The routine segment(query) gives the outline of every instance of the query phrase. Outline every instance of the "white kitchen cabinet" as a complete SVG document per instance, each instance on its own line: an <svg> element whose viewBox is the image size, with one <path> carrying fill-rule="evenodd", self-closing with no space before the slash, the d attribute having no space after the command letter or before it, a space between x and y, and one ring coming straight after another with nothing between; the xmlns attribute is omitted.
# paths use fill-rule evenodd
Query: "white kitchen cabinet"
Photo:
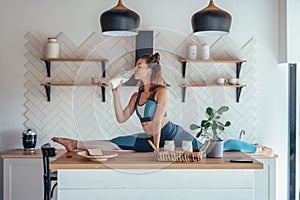
<svg viewBox="0 0 300 200"><path fill-rule="evenodd" d="M263 169L253 170L215 170L211 169L203 170L147 170L144 172L141 170L134 170L131 174L129 170L105 169L99 170L60 170L59 175L59 184L55 191L53 200L60 199L103 199L104 196L108 199L120 199L120 197L131 197L131 199L162 199L185 199L189 197L193 198L198 197L202 199L261 200L276 200L275 186L276 158L263 158L255 157L255 159L264 164ZM43 167L41 155L33 155L28 157L16 156L15 153L9 153L0 156L3 158L3 200L43 200ZM19 149L14 151L20 152Z"/></svg>
<svg viewBox="0 0 300 200"><path fill-rule="evenodd" d="M131 200L174 199L172 200L192 199L196 198L214 200L224 199L237 200L275 200L275 162L276 158L265 158L256 156L254 162L250 164L244 163L231 163L229 160L233 158L246 159L250 157L240 152L225 152L224 157L219 159L208 158L199 162L182 163L178 162L156 162L152 153L121 153L113 159L101 163L83 159L74 152L68 152L50 164L50 168L58 170L58 194L57 198L63 200L67 199L78 200L86 199L93 200L103 199L110 200L115 200L129 196Z"/></svg>
<svg viewBox="0 0 300 200"><path fill-rule="evenodd" d="M40 150L35 150L37 151L31 153L27 151L22 150L13 150L2 154L1 157L3 160L3 200L43 200L43 168L42 155ZM56 200L57 190L55 190L53 200ZM57 152L60 154L61 150Z"/></svg>
<svg viewBox="0 0 300 200"><path fill-rule="evenodd" d="M4 158L3 163L3 193L4 191L3 200L22 200L26 199L35 200L39 200L43 199L43 166L41 158Z"/></svg>
<svg viewBox="0 0 300 200"><path fill-rule="evenodd" d="M255 175L255 191L256 189L255 199L259 199L256 197L261 196L267 200L276 200L276 158L256 158L258 157L254 158L265 165L262 171L257 171Z"/></svg>

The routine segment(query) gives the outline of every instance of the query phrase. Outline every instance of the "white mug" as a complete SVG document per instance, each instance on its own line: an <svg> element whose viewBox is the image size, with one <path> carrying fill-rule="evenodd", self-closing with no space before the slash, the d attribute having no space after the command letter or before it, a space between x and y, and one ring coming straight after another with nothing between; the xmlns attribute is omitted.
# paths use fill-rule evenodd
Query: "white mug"
<svg viewBox="0 0 300 200"><path fill-rule="evenodd" d="M173 140L166 140L164 146L164 150L167 151L175 151L175 144Z"/></svg>
<svg viewBox="0 0 300 200"><path fill-rule="evenodd" d="M218 78L217 80L217 84L222 85L226 83L226 79L221 77L222 78Z"/></svg>
<svg viewBox="0 0 300 200"><path fill-rule="evenodd" d="M182 142L182 150L188 152L193 152L192 141L188 141L184 140Z"/></svg>
<svg viewBox="0 0 300 200"><path fill-rule="evenodd" d="M238 84L239 83L239 79L237 78L230 78L229 80L229 84L233 84L231 85Z"/></svg>

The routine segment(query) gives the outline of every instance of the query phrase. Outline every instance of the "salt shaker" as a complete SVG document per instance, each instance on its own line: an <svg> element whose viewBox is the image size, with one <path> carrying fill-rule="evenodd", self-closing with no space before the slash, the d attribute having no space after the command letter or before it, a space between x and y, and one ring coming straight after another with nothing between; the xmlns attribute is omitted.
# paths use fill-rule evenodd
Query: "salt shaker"
<svg viewBox="0 0 300 200"><path fill-rule="evenodd" d="M59 58L59 45L56 39L57 38L48 38L48 39L45 50L45 57L48 58Z"/></svg>

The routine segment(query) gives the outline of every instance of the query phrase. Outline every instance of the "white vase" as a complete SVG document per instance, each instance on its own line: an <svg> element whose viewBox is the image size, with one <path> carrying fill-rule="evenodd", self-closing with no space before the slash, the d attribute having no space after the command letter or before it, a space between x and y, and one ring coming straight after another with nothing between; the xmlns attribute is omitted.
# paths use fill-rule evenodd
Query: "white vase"
<svg viewBox="0 0 300 200"><path fill-rule="evenodd" d="M48 38L48 39L45 50L45 57L48 58L59 58L59 45L56 39L54 38Z"/></svg>

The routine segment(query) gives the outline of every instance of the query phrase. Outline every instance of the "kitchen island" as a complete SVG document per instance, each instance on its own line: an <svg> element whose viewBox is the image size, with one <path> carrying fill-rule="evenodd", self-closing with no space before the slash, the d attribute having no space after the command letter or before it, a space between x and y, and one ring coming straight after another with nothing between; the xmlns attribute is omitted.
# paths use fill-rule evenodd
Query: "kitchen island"
<svg viewBox="0 0 300 200"><path fill-rule="evenodd" d="M197 198L202 199L210 199L251 200L255 199L259 200L270 199L270 194L273 190L274 185L270 184L269 167L264 167L264 164L244 153L238 152L225 152L223 158L207 158L197 162L160 162L156 161L153 153L138 153L118 152L118 156L111 158L106 161L92 161L77 155L77 152L67 152L51 163L49 167L53 170L58 170L58 199L86 199L91 200L95 199L118 200L121 198L136 200L168 199L176 200ZM251 159L254 163L231 163L229 159Z"/></svg>

